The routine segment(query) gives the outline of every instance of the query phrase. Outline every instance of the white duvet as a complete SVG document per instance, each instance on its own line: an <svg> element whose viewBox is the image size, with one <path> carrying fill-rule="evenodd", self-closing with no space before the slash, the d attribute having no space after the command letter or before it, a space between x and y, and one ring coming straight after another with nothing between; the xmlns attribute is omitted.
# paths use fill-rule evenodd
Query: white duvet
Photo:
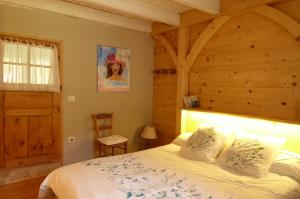
<svg viewBox="0 0 300 199"><path fill-rule="evenodd" d="M40 199L47 188L51 188L52 190L59 199L121 199L125 198L140 199L169 199L173 198L190 199L296 199L300 199L300 188L298 183L290 178L271 173L266 177L260 179L248 176L232 173L214 164L210 164L198 161L188 160L183 158L179 154L180 147L173 144L139 152L118 156L104 158L100 158L74 164L60 168L52 172L46 179L41 186Z"/></svg>

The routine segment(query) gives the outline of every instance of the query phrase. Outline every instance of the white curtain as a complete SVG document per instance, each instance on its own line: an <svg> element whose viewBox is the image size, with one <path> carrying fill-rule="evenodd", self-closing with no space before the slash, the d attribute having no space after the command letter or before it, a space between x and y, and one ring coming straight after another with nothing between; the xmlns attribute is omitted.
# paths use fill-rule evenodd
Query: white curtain
<svg viewBox="0 0 300 199"><path fill-rule="evenodd" d="M51 47L47 47L42 45L28 44L17 42L6 41L0 40L0 90L10 90L33 91L47 91L60 92L60 82L58 62L57 49L55 46Z"/></svg>

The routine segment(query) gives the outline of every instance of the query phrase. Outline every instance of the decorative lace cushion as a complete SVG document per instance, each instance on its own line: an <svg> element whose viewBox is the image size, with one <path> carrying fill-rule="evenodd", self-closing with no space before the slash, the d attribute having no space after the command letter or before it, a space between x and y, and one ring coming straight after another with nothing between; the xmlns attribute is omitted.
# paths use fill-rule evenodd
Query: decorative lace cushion
<svg viewBox="0 0 300 199"><path fill-rule="evenodd" d="M296 154L288 151L281 151L277 156L275 161L273 161L270 168L270 172L285 176L287 176L296 180L299 182L300 182L300 154Z"/></svg>
<svg viewBox="0 0 300 199"><path fill-rule="evenodd" d="M202 161L210 163L214 163L217 156L223 148L225 144L225 136L222 134L218 132L213 128L199 128L198 130L193 133L183 145L181 148L180 153L183 157L190 159Z"/></svg>
<svg viewBox="0 0 300 199"><path fill-rule="evenodd" d="M244 137L239 137L229 146L225 148L218 159L219 164L223 166L228 167L237 171L255 176L256 177L262 177L267 175L272 162L276 157L284 141L281 139L266 137L260 137L246 136Z"/></svg>
<svg viewBox="0 0 300 199"><path fill-rule="evenodd" d="M175 144L179 146L183 146L184 144L193 133L191 132L184 132L182 133L174 139L172 143Z"/></svg>

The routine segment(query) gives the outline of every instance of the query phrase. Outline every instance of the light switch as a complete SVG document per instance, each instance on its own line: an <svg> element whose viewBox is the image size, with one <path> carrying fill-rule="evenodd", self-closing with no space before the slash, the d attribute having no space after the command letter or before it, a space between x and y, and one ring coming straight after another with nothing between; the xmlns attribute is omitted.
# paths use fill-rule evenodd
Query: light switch
<svg viewBox="0 0 300 199"><path fill-rule="evenodd" d="M68 102L75 102L75 96L68 96Z"/></svg>

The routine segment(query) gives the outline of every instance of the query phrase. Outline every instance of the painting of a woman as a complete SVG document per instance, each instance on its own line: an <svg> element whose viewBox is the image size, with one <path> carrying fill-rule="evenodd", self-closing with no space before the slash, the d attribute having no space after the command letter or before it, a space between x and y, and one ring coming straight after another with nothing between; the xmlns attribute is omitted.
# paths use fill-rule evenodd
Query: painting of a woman
<svg viewBox="0 0 300 199"><path fill-rule="evenodd" d="M110 92L129 91L129 72L130 62L129 64L130 51L129 49L115 48L114 47L98 46L97 49L97 58L98 64L97 62L98 74L98 92Z"/></svg>
<svg viewBox="0 0 300 199"><path fill-rule="evenodd" d="M124 68L127 65L124 62L119 60L115 59L115 55L113 54L109 54L107 58L107 74L106 78L110 79L108 80L119 81L126 81L126 79L122 77L122 75Z"/></svg>

